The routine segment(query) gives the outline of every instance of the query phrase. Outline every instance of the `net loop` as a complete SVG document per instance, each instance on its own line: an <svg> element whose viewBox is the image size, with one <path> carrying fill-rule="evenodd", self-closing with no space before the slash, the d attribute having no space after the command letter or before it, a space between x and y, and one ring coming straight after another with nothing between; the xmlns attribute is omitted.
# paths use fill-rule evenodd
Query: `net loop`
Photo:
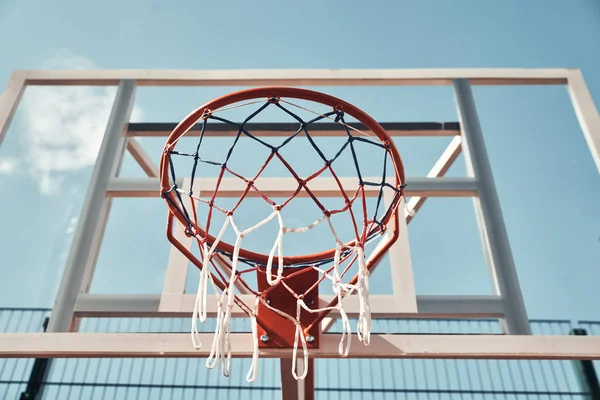
<svg viewBox="0 0 600 400"><path fill-rule="evenodd" d="M258 325L256 316L260 300L259 296L255 296L254 306L250 317L251 321L251 326L253 338L253 352L251 365L246 377L247 382L253 382L256 380L258 372L259 348Z"/></svg>
<svg viewBox="0 0 600 400"><path fill-rule="evenodd" d="M308 371L308 355L307 340L301 325L300 320L302 304L305 302L301 299L298 299L296 309L296 318L294 322L296 327L295 332L293 349L292 356L292 373L293 377L297 380L302 380L306 378ZM298 354L298 342L300 341L302 347L303 363L302 373L299 375L297 374Z"/></svg>
<svg viewBox="0 0 600 400"><path fill-rule="evenodd" d="M359 314L357 326L357 334L358 340L363 342L366 346L370 343L371 323L371 317L369 297L369 276L370 274L365 262L364 251L362 247L357 247L359 268L357 289L359 298Z"/></svg>
<svg viewBox="0 0 600 400"><path fill-rule="evenodd" d="M280 209L276 209L275 212L279 224L279 228L278 233L273 246L269 254L269 257L266 268L266 275L267 281L269 285L273 286L279 283L283 275L284 266L283 251L283 237L286 232L283 222ZM272 272L272 267L275 251L277 251L278 259L278 265L275 279L273 279Z"/></svg>

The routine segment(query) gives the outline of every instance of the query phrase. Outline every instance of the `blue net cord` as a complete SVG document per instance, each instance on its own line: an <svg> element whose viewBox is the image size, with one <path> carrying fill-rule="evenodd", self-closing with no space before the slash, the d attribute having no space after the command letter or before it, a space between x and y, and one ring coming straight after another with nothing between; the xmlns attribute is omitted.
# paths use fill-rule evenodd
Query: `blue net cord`
<svg viewBox="0 0 600 400"><path fill-rule="evenodd" d="M380 218L377 217L381 209L384 189L388 187L393 193L393 200L390 204L397 204L398 199L403 193L403 186L398 188L386 182L386 177L389 154L389 147L382 143L354 134L345 120L343 110L334 110L305 121L275 99L269 99L243 121L239 123L211 114L206 115L202 120L198 142L193 152L184 152L171 149L168 153L168 162L172 186L165 194L174 193L175 200L170 196L164 196L173 208L182 215L187 225L186 233L192 236L194 232L205 231L205 236L200 238L201 243L209 239L211 217L214 209L228 216L232 215L251 190L271 206L282 209L300 193L303 189L326 216L348 211L351 215L356 236L363 245L378 236L385 228L381 222L388 219L392 206L388 207ZM277 146L268 143L249 132L245 125L270 106L280 109L299 123L298 129ZM259 190L254 184L266 167L275 157L279 159L299 185L295 193L279 206ZM243 135L270 149L271 153L259 171L252 179L248 179L241 174L229 168L227 164ZM325 165L312 175L304 179L299 176L281 154L280 150L291 143L293 139L301 135L306 138ZM237 133L223 161L200 158L200 149L205 138L206 128L211 120L237 127ZM327 119L333 119L345 130L346 140L332 158L328 159L317 145L310 132L312 124ZM306 184L325 171L329 171L338 183L346 206L336 210L327 210ZM373 182L365 180L361 171L357 150L358 145L375 146L382 149L383 159L381 181ZM348 198L337 177L332 165L349 146L359 187L353 198ZM224 209L215 204L221 180L226 172L244 181L248 185L246 190L231 209ZM217 185L211 199L200 199L194 196L194 180L203 164L221 167ZM174 157L185 157L194 159L190 174L191 182L189 190L185 190L177 185L177 178ZM367 214L366 199L364 192L364 186L379 187L375 209L369 219ZM204 229L199 229L194 200L204 202L209 205L209 213ZM315 262L290 265L285 268L312 266L318 267L331 263L333 257ZM355 216L351 206L359 197L363 202L363 215ZM266 265L259 261L240 257L239 261L253 267ZM219 249L214 251L231 260L232 253ZM194 210L189 210L184 201L184 196L188 197L194 206ZM351 253L352 249L344 249L342 256L346 256ZM362 219L361 229L358 228L357 217Z"/></svg>

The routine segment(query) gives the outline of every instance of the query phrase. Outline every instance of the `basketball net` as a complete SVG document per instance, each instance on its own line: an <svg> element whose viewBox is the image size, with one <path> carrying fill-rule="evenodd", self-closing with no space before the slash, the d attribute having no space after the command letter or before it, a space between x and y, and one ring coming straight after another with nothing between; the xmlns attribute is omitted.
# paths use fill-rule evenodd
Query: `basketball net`
<svg viewBox="0 0 600 400"><path fill-rule="evenodd" d="M204 106L196 110L181 123L170 137L161 160L162 197L166 199L171 213L197 243L199 258L188 251L183 252L199 269L199 280L191 324L191 342L196 349L201 348L198 321L205 322L208 316L209 286L215 294L217 314L214 335L206 366L214 369L220 362L223 375L230 376L232 354L231 341L231 326L233 307L239 307L250 317L253 340L252 362L246 378L249 383L257 378L261 338L258 330L276 332L278 328L261 319L259 309L268 309L293 324L292 373L295 379L301 380L307 377L310 339L309 331L319 324L326 315L335 310L340 315L342 332L338 350L340 357L348 356L351 346L352 326L343 305L343 298L353 294L357 295L359 305L356 332L359 341L366 345L370 343L371 317L369 298L369 279L370 271L397 237L397 208L403 195L404 181L402 165L393 143L379 125L383 133L367 133L345 122L345 109L337 106L327 113L320 114L280 97L264 96L258 100L249 101L236 107L261 103L260 107L241 123L235 123L215 114L232 106L228 104L219 108ZM278 107L297 121L300 127L278 146L268 144L246 129L248 122L268 107ZM249 179L228 167L227 163L238 140L242 135L270 148L271 152L259 172ZM297 190L282 203L276 203L254 185L272 160L279 160L298 183ZM238 132L225 160L218 161L203 159L198 155L210 121L231 124L237 128ZM278 151L299 136L307 138L324 163L309 177L300 177ZM285 257L285 238L310 231L324 223L331 234L331 250L314 255ZM344 132L347 140L334 157L328 159L311 138L312 125L323 120L334 121ZM288 204L300 195L311 198L322 212L310 225L298 227L287 226L282 212ZM253 196L261 198L272 207L272 212L258 223L244 229L235 221L236 210L251 191ZM376 146L384 153L381 180L373 183L362 176L355 148L360 145ZM332 175L345 204L337 209L327 209L308 185L326 171ZM244 181L247 187L233 208L225 209L217 204L220 186L225 172ZM260 235L260 230L274 220L278 227L269 254L260 255L244 250L244 239L250 235ZM342 151L350 151L355 165L358 185L354 188L345 188L332 167ZM205 196L193 185L204 163L221 166L215 190ZM174 157L190 157L194 160L189 187L178 187L173 161ZM174 150L180 138L198 122L202 123L200 137L194 151ZM326 280L335 294L330 304L307 304L306 297ZM332 216L342 213L352 219L353 237L344 243L333 225ZM282 287L293 296L294 304L287 313L273 301L269 301L269 292ZM310 271L316 271L318 278L311 282L307 290L297 292L292 285ZM268 283L264 289L252 288L244 278L252 272ZM367 189L377 191L376 210L367 210ZM307 122L290 110L295 107L317 114ZM197 211L199 203L205 204L209 209L206 221L200 222ZM382 205L384 188L393 194L387 209ZM394 180L390 183L385 173L389 162L394 166ZM228 230L235 232L234 244L222 241ZM245 304L239 296L240 291L251 294L252 304ZM224 219L222 226L215 226L213 215L223 213ZM365 255L365 246L376 241L380 242L369 255ZM388 223L394 225L392 235L385 234ZM296 371L300 356L303 360L302 372Z"/></svg>

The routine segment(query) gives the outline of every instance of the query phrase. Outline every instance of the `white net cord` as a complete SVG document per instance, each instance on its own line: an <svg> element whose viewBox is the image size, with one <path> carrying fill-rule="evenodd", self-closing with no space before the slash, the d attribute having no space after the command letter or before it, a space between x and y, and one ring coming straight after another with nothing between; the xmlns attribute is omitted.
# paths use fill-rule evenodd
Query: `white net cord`
<svg viewBox="0 0 600 400"><path fill-rule="evenodd" d="M199 318L201 322L205 322L207 315L207 305L208 283L209 279L216 295L218 291L209 270L210 261L212 258L213 253L222 237L229 223L229 219L226 219L224 224L211 248L209 249L205 241L203 247L203 266L200 272L198 289L194 305L194 309L192 319L192 330L191 328L192 343L196 349L200 349L202 345L199 339L199 332L197 322Z"/></svg>
<svg viewBox="0 0 600 400"><path fill-rule="evenodd" d="M253 382L256 380L258 369L259 347L258 329L256 315L258 309L258 305L260 301L260 297L256 296L252 314L250 317L251 321L251 325L253 340L253 353L252 360L250 368L246 377L247 382Z"/></svg>
<svg viewBox="0 0 600 400"><path fill-rule="evenodd" d="M359 298L359 316L357 326L357 334L358 340L363 342L366 346L370 343L371 323L371 317L369 297L369 271L366 265L364 251L361 247L357 247L359 270L358 275L357 290Z"/></svg>
<svg viewBox="0 0 600 400"><path fill-rule="evenodd" d="M229 376L231 353L229 343L225 341L228 339L228 335L224 333L227 328L227 324L225 320L226 309L225 301L227 297L227 290L224 290L221 296L218 296L218 303L217 305L218 309L216 325L211 351L206 361L206 367L210 369L215 368L219 360L222 362L222 371L224 376Z"/></svg>
<svg viewBox="0 0 600 400"><path fill-rule="evenodd" d="M232 311L235 304L235 285L237 278L237 269L242 239L248 234L264 225L276 216L278 212L274 212L257 224L243 231L238 230L232 215L228 216L217 238L208 252L206 244L203 249L205 254L195 309L199 308L201 312L195 311L193 321L193 335L194 345L200 341L195 341L197 335L196 316L198 314L205 319L206 315L207 285L206 281L210 280L216 295L218 290L209 271L210 260L219 241L228 226L231 225L236 235L236 240L232 257L229 285L218 298L217 306L218 310L215 331L211 351L205 364L208 368L213 369L221 360L223 376L229 377L231 365L231 344L230 340ZM257 341L254 345L253 363L250 368L247 378L254 380L257 367L258 351ZM256 319L255 309L252 316L253 330L255 329Z"/></svg>
<svg viewBox="0 0 600 400"><path fill-rule="evenodd" d="M357 337L367 346L370 340L371 320L369 301L369 272L366 265L364 251L362 246L346 247L337 235L330 218L326 213L320 218L308 226L299 228L285 228L280 210L274 206L274 211L265 219L243 231L239 230L232 215L228 215L215 241L210 248L205 242L203 246L203 267L200 272L200 277L192 321L192 341L195 348L201 348L197 320L204 322L207 316L208 283L210 283L217 297L217 318L211 350L205 365L212 370L221 361L223 376L229 376L232 356L230 339L232 312L235 302L235 287L241 244L244 237L277 217L279 230L266 265L266 279L271 286L281 282L284 270L283 255L283 238L286 233L302 233L312 229L326 219L336 242L336 248L331 273L316 266L312 267L332 281L332 287L338 301L335 306L317 309L308 308L301 295L297 301L297 310L295 318L271 306L261 296L256 296L251 321L253 340L253 352L252 361L246 377L248 382L254 382L257 376L259 353L258 332L256 315L259 302L268 308L291 321L295 324L295 334L292 355L292 374L296 380L303 380L308 374L308 352L307 339L300 322L301 310L313 313L338 310L342 323L342 334L338 349L340 356L347 357L350 351L352 330L348 316L344 309L342 299L356 290L359 298L359 315L357 327ZM224 233L230 225L236 234L236 239L231 260L231 271L228 285L220 294L210 269L211 260ZM353 285L343 283L340 268L343 249L349 249L355 253L359 268L357 284ZM297 371L299 345L302 346L303 370L299 375ZM276 252L278 257L277 273L274 277L271 271L274 257Z"/></svg>
<svg viewBox="0 0 600 400"><path fill-rule="evenodd" d="M292 357L292 373L293 377L297 380L302 380L306 378L308 371L308 353L306 337L304 333L300 322L301 308L301 304L305 303L299 298L297 302L297 307L296 318L294 321L296 327L294 341ZM300 341L302 346L303 358L303 370L301 375L297 374L298 345L298 341Z"/></svg>
<svg viewBox="0 0 600 400"><path fill-rule="evenodd" d="M269 254L268 261L266 267L266 278L269 285L274 286L280 282L283 274L284 269L283 254L283 237L286 232L286 229L283 222L280 210L275 210L278 219L279 227L278 234L276 238L275 242ZM275 250L278 254L278 265L277 274L274 280L271 272Z"/></svg>
<svg viewBox="0 0 600 400"><path fill-rule="evenodd" d="M371 318L369 296L369 271L365 259L364 248L356 245L353 249L357 256L357 261L359 266L358 281L356 285L345 285L347 289L350 289L349 294L354 290L357 290L359 298L359 316L357 326L357 338L367 346L370 342ZM327 217L328 223L337 244L336 251L336 257L334 260L334 276L333 280L334 286L334 291L336 290L336 279L339 283L340 278L339 269L339 256L338 251L343 244L337 234L329 217ZM338 293L338 304L341 304L341 295ZM341 286L337 287L338 291Z"/></svg>

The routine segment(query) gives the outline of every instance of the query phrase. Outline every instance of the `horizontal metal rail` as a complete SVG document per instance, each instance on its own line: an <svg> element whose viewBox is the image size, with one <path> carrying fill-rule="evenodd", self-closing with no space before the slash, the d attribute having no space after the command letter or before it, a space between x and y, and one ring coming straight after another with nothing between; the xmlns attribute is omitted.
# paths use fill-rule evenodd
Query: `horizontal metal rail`
<svg viewBox="0 0 600 400"><path fill-rule="evenodd" d="M472 178L407 178L407 185L405 192L407 196L436 197L473 197L477 195L477 188L476 181ZM160 195L160 180L156 178L113 178L108 186L107 197L156 197ZM261 178L256 184L262 194L272 198L290 196L297 190L298 182L292 178ZM307 183L312 192L319 197L341 197L341 193L334 178L316 178ZM219 197L240 197L247 187L246 183L238 178L223 178L219 187ZM200 178L194 184L194 188L203 192L208 192L216 188L217 178ZM349 178L343 177L339 179L342 186L348 189L348 193L351 197L357 187L358 182L357 178ZM378 196L380 186L365 186L365 196ZM381 181L381 177L364 177L365 181L377 182ZM256 191L252 190L248 193L248 197L257 197ZM301 191L297 197L308 196L305 191ZM178 185L182 184L184 180L179 180Z"/></svg>
<svg viewBox="0 0 600 400"><path fill-rule="evenodd" d="M313 69L219 70L25 70L17 71L29 85L117 85L121 79L134 80L138 86L236 86L259 85L290 85L309 86L324 85L328 86L345 85L367 86L384 85L452 85L452 79L469 78L474 85L492 85L565 84L570 74L577 70L564 68L548 69L508 68L452 68L448 69Z"/></svg>
<svg viewBox="0 0 600 400"><path fill-rule="evenodd" d="M437 123L431 122L384 122L380 124L391 137L416 136L460 136L460 126L458 122ZM244 125L247 131L251 132L253 136L260 136L273 137L288 136L299 129L298 123L248 123ZM167 137L177 125L176 123L130 123L128 127L128 137ZM320 137L347 136L346 132L340 124L332 122L330 123L317 123L311 124L309 129L311 136ZM222 123L209 123L206 127L204 137L234 137L239 133L235 125ZM187 137L199 136L202 125L198 124L185 133ZM362 123L347 123L353 128L363 131L368 130Z"/></svg>
<svg viewBox="0 0 600 400"><path fill-rule="evenodd" d="M600 360L600 336L494 335L428 335L376 334L371 336L370 346L357 345L352 347L349 358L384 358L388 359L407 358L446 359L517 359L554 360ZM197 350L191 345L189 333L39 333L18 333L14 334L0 334L0 357L15 358L91 358L127 358L150 357L154 358L187 357L204 357L209 355L210 348ZM321 334L319 349L311 349L309 356L313 358L339 358L338 348L342 334ZM253 356L253 335L248 333L231 333L231 349L233 357L248 358ZM261 349L260 356L270 358L291 358L292 349ZM198 335L201 343L211 343L214 334L205 333Z"/></svg>
<svg viewBox="0 0 600 400"><path fill-rule="evenodd" d="M417 303L418 313L403 311L401 300L391 295L370 295L372 318L382 319L391 318L500 318L504 317L502 299L497 296L455 296L417 295ZM190 316L194 308L195 295L191 294L183 295L181 308L176 311L159 311L160 295L116 295L94 294L80 294L75 310L76 317L107 317L186 318ZM344 308L349 318L357 317L359 313L359 305L357 296L350 296L344 300ZM217 298L208 302L207 314L212 318L217 316ZM232 317L244 318L248 315L236 306L232 311ZM332 301L333 296L320 296L320 304L325 305ZM240 295L241 300L250 304L255 296L249 295ZM330 316L337 316L340 312L334 309Z"/></svg>

